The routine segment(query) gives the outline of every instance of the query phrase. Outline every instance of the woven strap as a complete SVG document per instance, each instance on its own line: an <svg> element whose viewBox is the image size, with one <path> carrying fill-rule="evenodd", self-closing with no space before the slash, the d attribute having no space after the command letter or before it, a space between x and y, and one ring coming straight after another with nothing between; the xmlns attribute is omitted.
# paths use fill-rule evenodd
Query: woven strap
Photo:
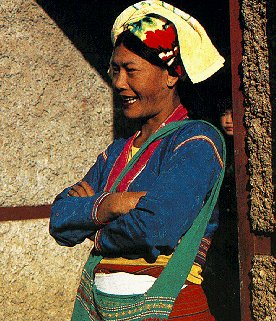
<svg viewBox="0 0 276 321"><path fill-rule="evenodd" d="M201 240L204 235L207 225L210 219L218 197L220 188L224 175L224 167L212 190L210 195L190 228L185 234L176 249L172 257L151 288L148 290L147 295L156 297L163 296L176 298L186 280L191 269L199 247Z"/></svg>
<svg viewBox="0 0 276 321"><path fill-rule="evenodd" d="M217 200L224 175L225 167L223 167L217 180L211 191L210 195L190 228L182 238L173 255L164 269L151 288L147 292L146 297L169 297L176 298L187 278L192 266L203 236ZM122 179L138 160L139 158L151 143L155 141L163 138L169 135L184 125L194 121L188 120L182 120L184 121L171 122L160 129L147 140L122 171L111 188L110 192L115 192L118 185ZM225 165L226 153L226 149L224 140L221 134L214 126L207 122L201 121L208 124L216 130L221 139L223 147L223 152L222 156L223 162ZM96 260L94 261L95 265L101 261L102 257L98 256Z"/></svg>
<svg viewBox="0 0 276 321"><path fill-rule="evenodd" d="M110 190L110 192L115 192L118 185L126 174L131 170L140 157L151 143L158 140L163 138L169 135L181 127L189 121L187 120L183 120L181 121L171 122L160 129L155 133L148 138L148 139L141 147L128 163L126 166L119 175Z"/></svg>

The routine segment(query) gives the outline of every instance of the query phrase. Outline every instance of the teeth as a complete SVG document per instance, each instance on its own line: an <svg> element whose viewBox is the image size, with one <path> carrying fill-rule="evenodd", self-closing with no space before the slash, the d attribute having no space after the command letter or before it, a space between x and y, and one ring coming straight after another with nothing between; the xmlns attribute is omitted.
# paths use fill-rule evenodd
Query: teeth
<svg viewBox="0 0 276 321"><path fill-rule="evenodd" d="M123 102L129 104L131 104L137 101L137 98L123 98Z"/></svg>

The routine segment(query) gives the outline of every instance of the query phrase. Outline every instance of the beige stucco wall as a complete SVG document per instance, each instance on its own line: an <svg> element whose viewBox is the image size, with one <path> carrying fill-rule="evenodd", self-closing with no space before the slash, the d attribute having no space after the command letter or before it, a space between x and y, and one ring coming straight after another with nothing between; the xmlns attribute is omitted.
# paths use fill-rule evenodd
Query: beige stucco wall
<svg viewBox="0 0 276 321"><path fill-rule="evenodd" d="M1 124L0 137L3 154L0 164L1 179L5 192L0 194L0 206L45 204L51 202L53 196L65 186L79 179L86 171L97 155L111 139L112 133L112 98L110 89L89 63L85 61L81 54L45 12L33 0L15 1L4 0L1 5L3 11L2 20L3 26L1 30L1 65L2 85L0 98L1 110L0 116Z"/></svg>
<svg viewBox="0 0 276 321"><path fill-rule="evenodd" d="M267 0L245 0L242 2L243 32L243 59L242 63L243 69L242 79L243 83L243 90L245 98L245 123L247 131L247 143L249 159L250 187L250 217L253 230L260 232L274 232L276 227L274 197L274 189L272 179L272 106L270 100L270 90L268 45L267 32Z"/></svg>
<svg viewBox="0 0 276 321"><path fill-rule="evenodd" d="M268 52L267 25L267 7L268 5L266 0L242 0L241 5L243 40L243 47L242 74L243 92L245 99L245 124L247 132L246 141L249 159L248 165L250 192L250 217L252 232L265 237L271 237L276 228L274 190L272 179L272 107L270 99L269 59ZM269 255L256 255L252 258L251 281L251 301L252 319L258 321L275 321L276 309L275 286L276 262L274 257Z"/></svg>
<svg viewBox="0 0 276 321"><path fill-rule="evenodd" d="M55 195L64 187L80 179L94 161L97 155L112 139L113 125L112 92L93 66L82 55L58 26L34 0L1 0L0 59L1 90L0 95L0 144L1 148L0 179L1 185L0 206L38 205L51 203ZM69 320L80 272L91 247L89 242L75 248L62 248L48 235L48 219L16 222L0 223L0 261L1 265L0 280L0 320L11 321L52 321ZM243 80L247 102L246 121L249 134L248 139L250 151L251 193L252 198L251 217L253 227L259 231L271 232L276 223L272 220L271 149L270 125L271 109L267 76L268 70L265 37L265 0L242 0L242 13L244 17L244 43ZM256 257L252 266L253 306L255 320L262 320L269 316L269 310L265 308L271 305L272 290L269 283L275 272L275 264L271 257ZM266 272L259 279L257 272L262 270ZM261 303L264 308L259 314L257 309ZM264 161L266 166L260 166Z"/></svg>
<svg viewBox="0 0 276 321"><path fill-rule="evenodd" d="M1 91L0 96L0 144L1 148L0 179L1 184L0 207L50 204L57 193L67 186L77 181L84 175L99 153L111 142L113 134L113 114L112 109L113 99L111 90L91 64L87 62L58 26L36 2L31 0L5 0L1 1L0 56ZM11 321L64 321L69 320L81 268L91 247L89 242L75 248L62 248L48 235L48 218L39 220L0 222L0 261L1 265L0 280L0 320Z"/></svg>
<svg viewBox="0 0 276 321"><path fill-rule="evenodd" d="M80 273L82 267L89 252L91 245L88 241L80 246L73 248L62 248L52 240L48 233L48 220L34 220L36 221L6 222L0 224L0 262L1 266L0 279L0 321L51 321L70 320L70 315L72 310Z"/></svg>
<svg viewBox="0 0 276 321"><path fill-rule="evenodd" d="M266 256L256 255L253 260L253 264L251 272L252 282L252 304L253 316L254 320L263 321L274 321L276 316L276 304L275 289L276 267L276 259L271 256Z"/></svg>

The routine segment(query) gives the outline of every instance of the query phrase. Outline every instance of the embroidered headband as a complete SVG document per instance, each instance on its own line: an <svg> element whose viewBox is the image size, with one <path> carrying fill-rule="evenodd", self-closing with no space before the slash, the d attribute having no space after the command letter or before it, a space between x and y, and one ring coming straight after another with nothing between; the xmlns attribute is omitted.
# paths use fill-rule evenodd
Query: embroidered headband
<svg viewBox="0 0 276 321"><path fill-rule="evenodd" d="M161 60L165 62L167 66L175 70L176 74L181 78L186 74L185 70L182 65L180 56L179 55L179 49L177 33L175 28L173 24L168 20L164 18L150 15L146 15L146 16L139 20L134 22L126 23L125 25L125 29L128 30L141 40L147 47L152 49L158 56Z"/></svg>
<svg viewBox="0 0 276 321"><path fill-rule="evenodd" d="M125 9L116 19L112 29L111 36L114 46L118 36L123 32L127 30L131 32L150 48L155 50L160 58L169 66L173 68L177 73L181 77L185 75L185 71L193 83L197 83L208 78L221 68L224 62L224 58L220 55L214 46L203 28L198 21L186 13L162 1L153 0L139 2Z"/></svg>

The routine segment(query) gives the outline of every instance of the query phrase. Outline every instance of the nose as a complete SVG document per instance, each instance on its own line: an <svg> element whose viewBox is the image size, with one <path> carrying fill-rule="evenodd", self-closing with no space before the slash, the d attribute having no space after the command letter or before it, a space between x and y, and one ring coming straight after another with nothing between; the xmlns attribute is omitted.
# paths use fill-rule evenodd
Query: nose
<svg viewBox="0 0 276 321"><path fill-rule="evenodd" d="M119 92L120 92L128 88L127 75L123 70L121 70L117 72L113 75L112 81L113 87Z"/></svg>
<svg viewBox="0 0 276 321"><path fill-rule="evenodd" d="M226 122L228 123L232 123L233 121L232 117L232 113L227 113L226 116Z"/></svg>

